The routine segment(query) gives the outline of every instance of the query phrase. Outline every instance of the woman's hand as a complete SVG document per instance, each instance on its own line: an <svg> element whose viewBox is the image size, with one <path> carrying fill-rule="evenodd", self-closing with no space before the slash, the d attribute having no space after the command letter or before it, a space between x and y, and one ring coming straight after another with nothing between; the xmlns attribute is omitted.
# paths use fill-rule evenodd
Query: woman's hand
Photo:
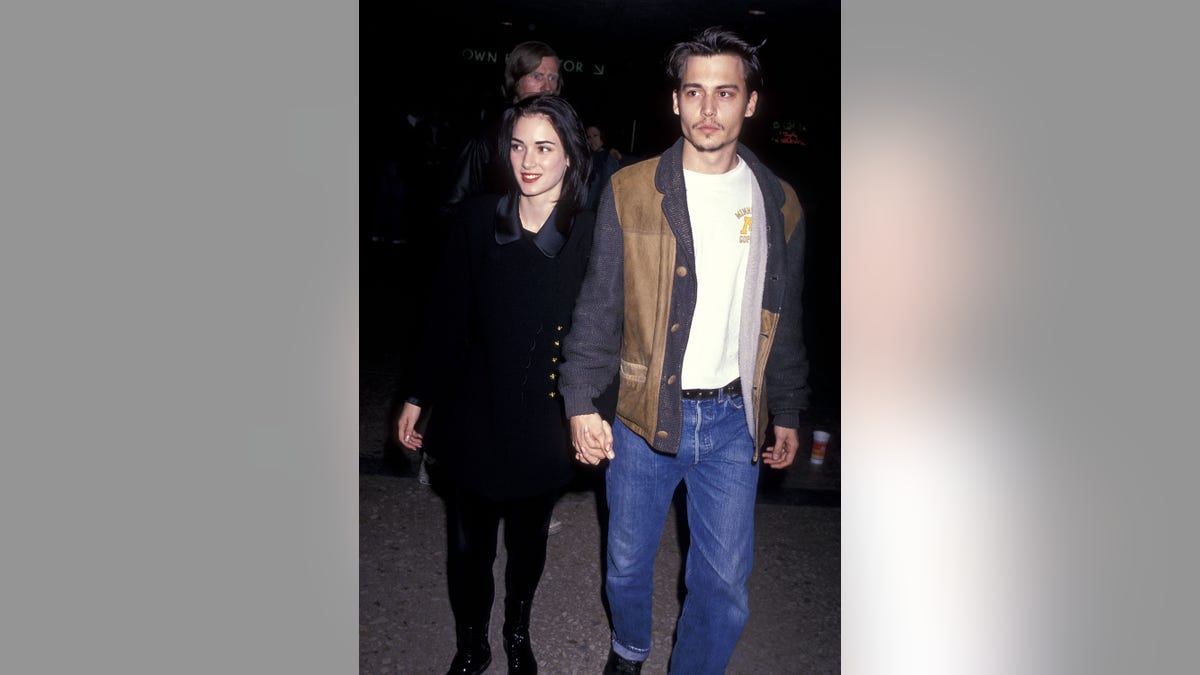
<svg viewBox="0 0 1200 675"><path fill-rule="evenodd" d="M398 435L400 444L410 450L419 450L422 446L423 435L414 430L415 425L421 413L421 407L406 402L403 407L398 420Z"/></svg>

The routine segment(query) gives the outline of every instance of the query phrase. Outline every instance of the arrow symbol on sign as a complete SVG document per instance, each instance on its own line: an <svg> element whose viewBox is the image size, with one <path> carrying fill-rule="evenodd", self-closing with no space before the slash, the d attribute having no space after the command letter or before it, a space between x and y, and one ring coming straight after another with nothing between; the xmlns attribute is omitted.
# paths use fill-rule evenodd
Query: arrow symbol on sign
<svg viewBox="0 0 1200 675"><path fill-rule="evenodd" d="M594 75L603 75L605 67L599 64L594 64L594 68L595 70Z"/></svg>

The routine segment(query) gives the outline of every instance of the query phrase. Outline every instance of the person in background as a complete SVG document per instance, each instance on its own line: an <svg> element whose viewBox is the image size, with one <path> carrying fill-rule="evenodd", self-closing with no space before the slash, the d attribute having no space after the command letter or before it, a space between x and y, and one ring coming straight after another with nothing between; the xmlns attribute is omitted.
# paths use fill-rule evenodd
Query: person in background
<svg viewBox="0 0 1200 675"><path fill-rule="evenodd" d="M589 193L587 207L591 210L596 210L602 193L613 173L622 168L640 161L641 157L621 153L617 148L609 146L606 135L600 126L592 125L586 128L589 146L592 152L592 175L589 181Z"/></svg>
<svg viewBox="0 0 1200 675"><path fill-rule="evenodd" d="M671 49L668 60L674 113L679 117L683 137L661 155L616 172L601 197L589 267L565 344L561 386L577 458L593 466L605 460L609 517L605 587L612 618L611 647L604 673L639 673L651 647L653 569L664 521L679 481L686 483L686 510L691 534L685 573L686 592L670 662L670 673L723 674L749 615L747 582L752 567L754 515L760 461L779 470L792 464L799 446L797 423L808 405L807 358L801 335L801 284L805 233L803 212L793 188L778 178L739 140L744 120L755 114L762 85L757 49L732 32L712 27ZM620 377L615 420L611 425L600 415L595 401L615 373Z"/></svg>
<svg viewBox="0 0 1200 675"><path fill-rule="evenodd" d="M529 632L531 606L545 563L548 531L554 503L574 472L567 424L557 384L562 341L572 328L571 314L591 249L594 214L583 209L590 164L583 126L572 106L556 95L525 97L502 114L499 145L508 161L508 189L501 195L480 195L463 202L448 240L427 316L408 317L424 331L410 394L398 418L399 441L408 449L428 448L450 480L448 503L448 586L456 627L456 652L448 673L455 675L482 673L492 660L488 632L494 593L493 571L499 523L503 518L507 556L503 635L509 674L537 673ZM434 406L426 434L417 429L422 410Z"/></svg>
<svg viewBox="0 0 1200 675"><path fill-rule="evenodd" d="M589 147L591 151L592 167L588 191L587 208L594 211L598 208L600 197L610 178L620 167L619 161L620 155L614 148L610 150L607 146L605 134L597 125L590 125L586 130Z"/></svg>

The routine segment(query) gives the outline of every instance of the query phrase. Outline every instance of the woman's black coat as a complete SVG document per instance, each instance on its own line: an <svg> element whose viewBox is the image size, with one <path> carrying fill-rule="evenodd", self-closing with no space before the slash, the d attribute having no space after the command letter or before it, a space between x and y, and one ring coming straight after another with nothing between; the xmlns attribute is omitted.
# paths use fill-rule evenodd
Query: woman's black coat
<svg viewBox="0 0 1200 675"><path fill-rule="evenodd" d="M423 405L433 407L423 447L467 489L494 499L528 497L562 487L573 476L573 454L562 404L557 389L562 340L571 327L572 310L585 273L592 241L593 213L585 210L571 217L555 212L536 235L521 229L515 195L486 195L468 201L458 213L430 299L411 393Z"/></svg>

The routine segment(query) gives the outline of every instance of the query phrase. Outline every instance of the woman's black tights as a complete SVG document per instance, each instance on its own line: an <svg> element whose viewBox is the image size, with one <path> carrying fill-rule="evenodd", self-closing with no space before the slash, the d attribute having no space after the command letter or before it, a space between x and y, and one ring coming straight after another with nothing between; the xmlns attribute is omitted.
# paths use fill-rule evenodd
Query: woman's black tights
<svg viewBox="0 0 1200 675"><path fill-rule="evenodd" d="M453 490L448 506L448 583L450 600L457 626L482 626L489 622L494 595L493 566L496 555L499 522L503 517L507 558L505 577L506 603L531 602L545 565L548 529L557 493L553 492L529 498L497 501L475 494L457 485Z"/></svg>

